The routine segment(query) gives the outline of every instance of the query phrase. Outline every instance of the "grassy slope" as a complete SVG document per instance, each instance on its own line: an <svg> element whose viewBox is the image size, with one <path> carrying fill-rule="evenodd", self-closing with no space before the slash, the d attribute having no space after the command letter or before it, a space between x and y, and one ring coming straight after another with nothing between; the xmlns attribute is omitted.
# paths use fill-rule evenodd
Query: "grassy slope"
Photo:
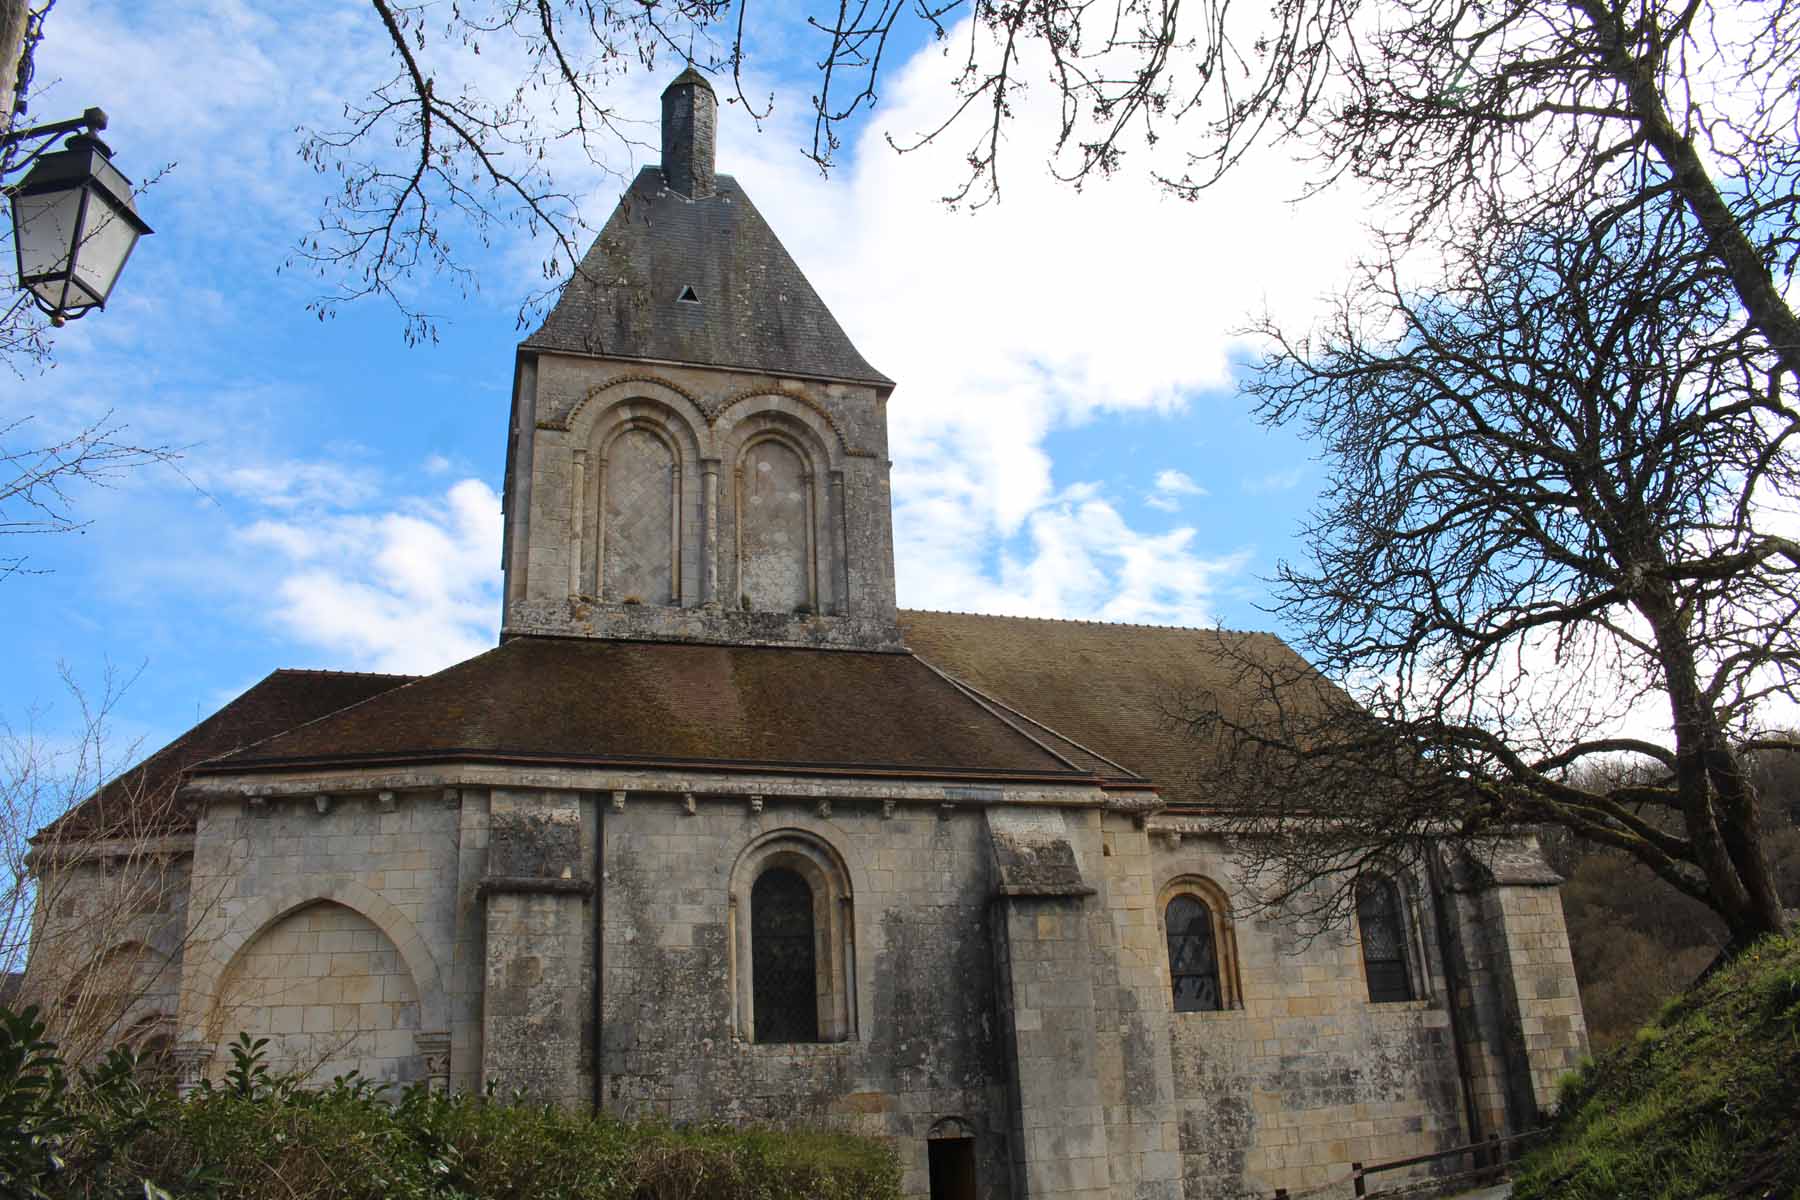
<svg viewBox="0 0 1800 1200"><path fill-rule="evenodd" d="M1800 937L1769 938L1694 989L1671 1000L1656 1019L1563 1084L1555 1139L1528 1157L1519 1172L1514 1200L1696 1200L1717 1197L1793 1200L1800 1195Z"/></svg>

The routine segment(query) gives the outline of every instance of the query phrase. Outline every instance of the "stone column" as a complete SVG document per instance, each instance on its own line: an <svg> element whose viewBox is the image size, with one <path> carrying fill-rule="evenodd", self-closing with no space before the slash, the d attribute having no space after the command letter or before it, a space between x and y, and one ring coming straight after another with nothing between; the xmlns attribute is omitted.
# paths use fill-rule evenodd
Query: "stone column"
<svg viewBox="0 0 1800 1200"><path fill-rule="evenodd" d="M702 459L702 490L701 601L703 605L717 605L719 580L718 543L718 479L720 459Z"/></svg>
<svg viewBox="0 0 1800 1200"><path fill-rule="evenodd" d="M482 1029L482 1087L494 1086L503 1094L518 1090L533 1100L574 1105L585 1101L581 1076L589 1064L583 1050L583 1025L589 1016L593 982L586 968L585 941L594 886L587 869L592 845L583 833L578 793L493 790L491 801L487 872L477 891L485 904L486 948Z"/></svg>
<svg viewBox="0 0 1800 1200"><path fill-rule="evenodd" d="M584 550L584 519L587 499L585 478L586 451L578 447L573 452L573 462L571 472L571 508L569 518L570 533L568 594L572 598L582 594L582 582ZM603 578L603 568L597 564L597 579ZM604 520L597 518L603 539ZM594 595L599 596L602 590L598 583ZM601 511L603 515L604 496Z"/></svg>
<svg viewBox="0 0 1800 1200"><path fill-rule="evenodd" d="M846 509L844 473L841 469L830 471L830 500L828 516L829 534L829 559L833 566L833 613L840 615L850 613L848 565L849 543Z"/></svg>
<svg viewBox="0 0 1800 1200"><path fill-rule="evenodd" d="M1013 811L997 807L987 810L996 884L991 910L1002 1037L1008 1077L1014 1200L1112 1200L1108 1139L1099 1076L1088 908L1095 889L1084 882L1060 815L1054 811Z"/></svg>

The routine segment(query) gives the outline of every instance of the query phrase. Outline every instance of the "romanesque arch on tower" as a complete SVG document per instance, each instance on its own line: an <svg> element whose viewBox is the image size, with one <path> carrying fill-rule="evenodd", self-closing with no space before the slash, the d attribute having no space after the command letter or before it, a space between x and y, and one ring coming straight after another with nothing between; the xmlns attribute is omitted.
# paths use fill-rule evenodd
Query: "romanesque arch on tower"
<svg viewBox="0 0 1800 1200"><path fill-rule="evenodd" d="M570 594L614 603L683 607L704 602L698 568L702 555L702 464L710 455L703 417L681 391L646 380L635 380L593 390L572 418L569 431L572 450Z"/></svg>

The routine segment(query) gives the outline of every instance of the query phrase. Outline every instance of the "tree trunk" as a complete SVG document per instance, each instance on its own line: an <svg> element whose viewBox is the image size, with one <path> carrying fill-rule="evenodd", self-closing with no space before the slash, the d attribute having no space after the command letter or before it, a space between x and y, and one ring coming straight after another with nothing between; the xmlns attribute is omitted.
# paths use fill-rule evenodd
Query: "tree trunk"
<svg viewBox="0 0 1800 1200"><path fill-rule="evenodd" d="M20 99L17 94L28 14L28 0L0 0L0 137L8 132L12 126L15 106Z"/></svg>
<svg viewBox="0 0 1800 1200"><path fill-rule="evenodd" d="M1638 598L1638 608L1651 626L1664 674L1675 732L1677 786L1689 838L1713 896L1711 904L1727 924L1732 948L1742 948L1765 934L1783 932L1784 915L1763 848L1754 793L1701 691L1692 647L1685 636L1671 596L1658 594Z"/></svg>
<svg viewBox="0 0 1800 1200"><path fill-rule="evenodd" d="M1767 338L1783 371L1800 381L1800 321L1777 288L1766 264L1713 182L1691 140L1673 125L1651 66L1633 56L1619 19L1596 0L1582 0L1581 7L1595 27L1607 70L1626 87L1629 107L1646 142L1668 169L1673 190L1699 222L1712 257L1726 270L1753 326Z"/></svg>

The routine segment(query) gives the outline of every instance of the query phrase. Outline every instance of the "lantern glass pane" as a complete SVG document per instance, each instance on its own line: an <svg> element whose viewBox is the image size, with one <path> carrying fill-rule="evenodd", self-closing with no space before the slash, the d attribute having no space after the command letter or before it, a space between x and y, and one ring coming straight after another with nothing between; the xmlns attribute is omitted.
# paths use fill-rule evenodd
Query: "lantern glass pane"
<svg viewBox="0 0 1800 1200"><path fill-rule="evenodd" d="M61 276L48 278L28 285L31 292L42 298L50 308L72 313L92 307L100 303L103 298L93 295L72 276Z"/></svg>
<svg viewBox="0 0 1800 1200"><path fill-rule="evenodd" d="M109 294L139 235L136 227L105 197L94 194L87 207L86 225L75 257L75 279L102 303Z"/></svg>
<svg viewBox="0 0 1800 1200"><path fill-rule="evenodd" d="M15 225L20 269L23 280L48 275L61 275L68 271L84 192L79 186L64 191L14 195L13 200Z"/></svg>
<svg viewBox="0 0 1800 1200"><path fill-rule="evenodd" d="M131 185L126 177L106 158L96 155L90 165L95 184L117 204L127 201L132 195Z"/></svg>

